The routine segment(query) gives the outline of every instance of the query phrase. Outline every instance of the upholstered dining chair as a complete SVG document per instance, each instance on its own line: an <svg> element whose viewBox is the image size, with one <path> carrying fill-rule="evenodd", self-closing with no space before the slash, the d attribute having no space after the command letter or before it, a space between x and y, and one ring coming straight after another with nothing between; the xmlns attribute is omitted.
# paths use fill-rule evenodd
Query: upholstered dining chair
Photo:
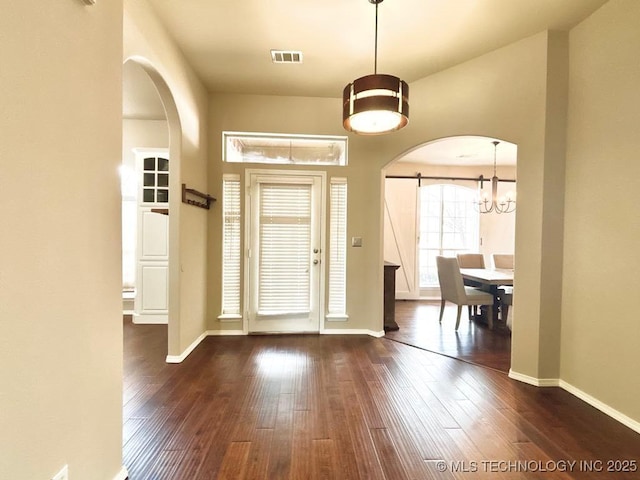
<svg viewBox="0 0 640 480"><path fill-rule="evenodd" d="M484 269L485 267L484 255L480 253L458 253L457 256L459 268L469 268ZM475 287L479 287L481 284L472 280L463 279L464 285L469 286ZM468 306L468 313L470 318L473 315L477 315L477 306Z"/></svg>
<svg viewBox="0 0 640 480"><path fill-rule="evenodd" d="M461 254L457 254L458 263L460 268L485 268L484 255L480 253L471 253Z"/></svg>
<svg viewBox="0 0 640 480"><path fill-rule="evenodd" d="M489 308L487 312L489 327L493 329L493 306L494 300L493 295L473 287L465 286L463 280L457 258L452 257L436 256L436 262L441 294L441 305L439 319L440 324L443 318L445 303L448 301L457 305L457 317L455 327L455 331L459 327L462 305L472 306L485 305Z"/></svg>
<svg viewBox="0 0 640 480"><path fill-rule="evenodd" d="M514 269L514 254L492 254L493 267L496 269Z"/></svg>

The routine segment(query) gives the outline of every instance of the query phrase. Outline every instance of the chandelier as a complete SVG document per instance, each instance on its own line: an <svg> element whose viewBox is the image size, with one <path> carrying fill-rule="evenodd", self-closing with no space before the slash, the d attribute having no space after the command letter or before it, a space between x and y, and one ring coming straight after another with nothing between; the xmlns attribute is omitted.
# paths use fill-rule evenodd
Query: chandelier
<svg viewBox="0 0 640 480"><path fill-rule="evenodd" d="M408 100L409 91L407 83L392 75L377 73L378 6L384 0L369 0L370 3L375 4L375 39L374 62L374 73L357 79L347 85L343 91L343 125L346 130L363 135L372 135L388 133L402 128L407 125L409 109Z"/></svg>
<svg viewBox="0 0 640 480"><path fill-rule="evenodd" d="M515 193L509 192L504 196L498 197L497 191L499 180L496 173L496 157L497 145L501 142L497 141L493 141L494 149L493 176L491 180L491 199L486 192L481 193L479 200L476 203L480 213L489 213L494 212L499 214L506 213L510 213L514 212L516 208ZM481 191L483 188L483 183L484 179L481 174L480 179Z"/></svg>

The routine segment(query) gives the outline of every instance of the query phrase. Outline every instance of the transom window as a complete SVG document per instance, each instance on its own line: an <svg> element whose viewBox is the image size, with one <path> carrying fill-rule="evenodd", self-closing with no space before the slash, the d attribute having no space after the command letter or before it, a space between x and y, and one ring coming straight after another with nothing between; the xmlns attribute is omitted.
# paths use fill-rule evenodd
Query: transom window
<svg viewBox="0 0 640 480"><path fill-rule="evenodd" d="M227 162L242 163L307 165L328 165L343 166L347 164L347 136L332 136L304 135L231 132L223 132L223 161Z"/></svg>

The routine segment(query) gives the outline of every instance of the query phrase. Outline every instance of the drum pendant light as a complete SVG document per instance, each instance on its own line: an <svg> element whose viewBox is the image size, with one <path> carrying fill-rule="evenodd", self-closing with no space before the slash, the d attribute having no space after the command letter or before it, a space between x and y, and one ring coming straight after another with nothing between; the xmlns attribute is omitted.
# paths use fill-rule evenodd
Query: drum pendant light
<svg viewBox="0 0 640 480"><path fill-rule="evenodd" d="M402 128L408 124L409 107L408 103L409 91L407 83L395 76L377 73L378 6L384 0L367 0L376 6L375 20L374 74L361 77L348 84L343 90L343 125L346 130L363 135L372 135L388 133Z"/></svg>

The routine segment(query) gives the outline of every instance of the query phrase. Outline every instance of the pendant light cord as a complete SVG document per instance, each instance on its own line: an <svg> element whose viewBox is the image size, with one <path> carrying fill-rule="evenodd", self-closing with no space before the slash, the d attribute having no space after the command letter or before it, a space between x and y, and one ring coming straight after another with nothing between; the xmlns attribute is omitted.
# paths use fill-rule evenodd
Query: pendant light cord
<svg viewBox="0 0 640 480"><path fill-rule="evenodd" d="M378 6L379 2L375 2L375 36L374 57L374 74L377 74L377 48L378 42Z"/></svg>

